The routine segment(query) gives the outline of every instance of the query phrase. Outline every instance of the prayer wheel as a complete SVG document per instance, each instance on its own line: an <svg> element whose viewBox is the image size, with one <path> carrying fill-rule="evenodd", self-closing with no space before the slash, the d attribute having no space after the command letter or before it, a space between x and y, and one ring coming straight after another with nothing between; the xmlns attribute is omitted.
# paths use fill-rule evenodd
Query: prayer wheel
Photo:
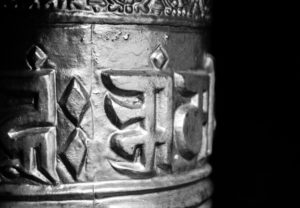
<svg viewBox="0 0 300 208"><path fill-rule="evenodd" d="M207 52L208 35L211 18L211 2L206 0L1 0L0 7L2 31L0 85L0 207L29 208L47 207L54 208L109 208L197 207L206 208L211 207L212 184L209 178L211 170L208 160L212 150L212 140L215 123L213 110L214 96L214 71L213 60Z"/></svg>

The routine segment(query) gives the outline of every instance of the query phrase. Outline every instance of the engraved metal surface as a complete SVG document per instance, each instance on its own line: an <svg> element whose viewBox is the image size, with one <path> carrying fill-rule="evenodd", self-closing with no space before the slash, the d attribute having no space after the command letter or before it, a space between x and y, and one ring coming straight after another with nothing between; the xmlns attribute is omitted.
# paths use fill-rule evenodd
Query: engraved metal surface
<svg viewBox="0 0 300 208"><path fill-rule="evenodd" d="M0 10L5 11L25 11L33 13L42 11L44 14L48 14L48 21L59 22L86 22L95 23L99 22L112 23L129 23L178 25L195 26L204 25L210 22L211 16L211 0L3 0L0 4Z"/></svg>
<svg viewBox="0 0 300 208"><path fill-rule="evenodd" d="M178 11L171 19L181 25L180 18L192 18L192 22L197 21L192 12L190 17L181 17L178 13L197 4L196 11L204 8L206 1L143 1L79 1L6 1L1 2L2 9L7 10L44 12L49 21L56 24L26 22L25 26L4 25L6 42L2 45L6 53L1 57L0 86L0 207L178 207L211 207L212 184L208 178L211 170L208 160L212 150L212 141L215 124L213 109L214 99L214 69L212 57L206 53L206 45L205 30L193 27L174 27L165 19L167 6ZM80 16L82 22L65 22L66 18L70 13L77 15L82 11L125 15L137 18L145 14L163 21L161 25L146 21L144 25L126 24L122 21L112 25L107 21L94 24ZM56 19L50 16L62 13L61 19Z"/></svg>

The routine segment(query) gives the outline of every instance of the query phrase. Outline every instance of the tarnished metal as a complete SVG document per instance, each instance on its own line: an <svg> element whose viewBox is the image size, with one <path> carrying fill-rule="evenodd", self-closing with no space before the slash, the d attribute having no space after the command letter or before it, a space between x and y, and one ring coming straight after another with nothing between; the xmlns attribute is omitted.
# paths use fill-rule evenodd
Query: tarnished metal
<svg viewBox="0 0 300 208"><path fill-rule="evenodd" d="M134 207L210 207L210 198L212 191L212 185L208 177L211 171L207 159L211 153L214 124L213 106L214 100L214 73L213 60L206 52L206 32L210 17L208 1L200 0L49 0L6 0L0 2L1 18L10 20L3 24L5 43L1 46L5 53L1 56L0 83L0 188L1 207Z"/></svg>

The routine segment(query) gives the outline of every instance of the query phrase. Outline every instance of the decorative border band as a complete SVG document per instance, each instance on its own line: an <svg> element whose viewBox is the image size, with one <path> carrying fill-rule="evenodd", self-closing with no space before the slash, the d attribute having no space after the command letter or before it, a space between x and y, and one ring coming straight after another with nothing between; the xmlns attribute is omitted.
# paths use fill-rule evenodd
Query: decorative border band
<svg viewBox="0 0 300 208"><path fill-rule="evenodd" d="M10 11L24 12L32 14L36 13L39 15L46 15L48 21L52 23L93 23L132 24L155 24L164 25L187 26L195 27L207 25L210 21L210 9L211 5L210 0L24 0L5 0L0 2L0 10L5 11Z"/></svg>

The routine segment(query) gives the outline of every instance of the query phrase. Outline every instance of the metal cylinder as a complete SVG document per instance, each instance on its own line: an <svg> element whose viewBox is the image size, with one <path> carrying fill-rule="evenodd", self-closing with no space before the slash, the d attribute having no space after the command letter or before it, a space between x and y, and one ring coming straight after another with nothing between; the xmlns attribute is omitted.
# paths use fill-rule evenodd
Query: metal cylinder
<svg viewBox="0 0 300 208"><path fill-rule="evenodd" d="M0 207L26 207L30 208L45 207L95 207L99 208L110 207L145 207L211 207L212 184L208 178L211 168L207 161L211 153L214 124L213 105L214 99L214 73L213 60L206 50L208 24L210 24L210 2L203 0L5 0L0 3L2 20L8 20L2 24L3 34L0 79Z"/></svg>

